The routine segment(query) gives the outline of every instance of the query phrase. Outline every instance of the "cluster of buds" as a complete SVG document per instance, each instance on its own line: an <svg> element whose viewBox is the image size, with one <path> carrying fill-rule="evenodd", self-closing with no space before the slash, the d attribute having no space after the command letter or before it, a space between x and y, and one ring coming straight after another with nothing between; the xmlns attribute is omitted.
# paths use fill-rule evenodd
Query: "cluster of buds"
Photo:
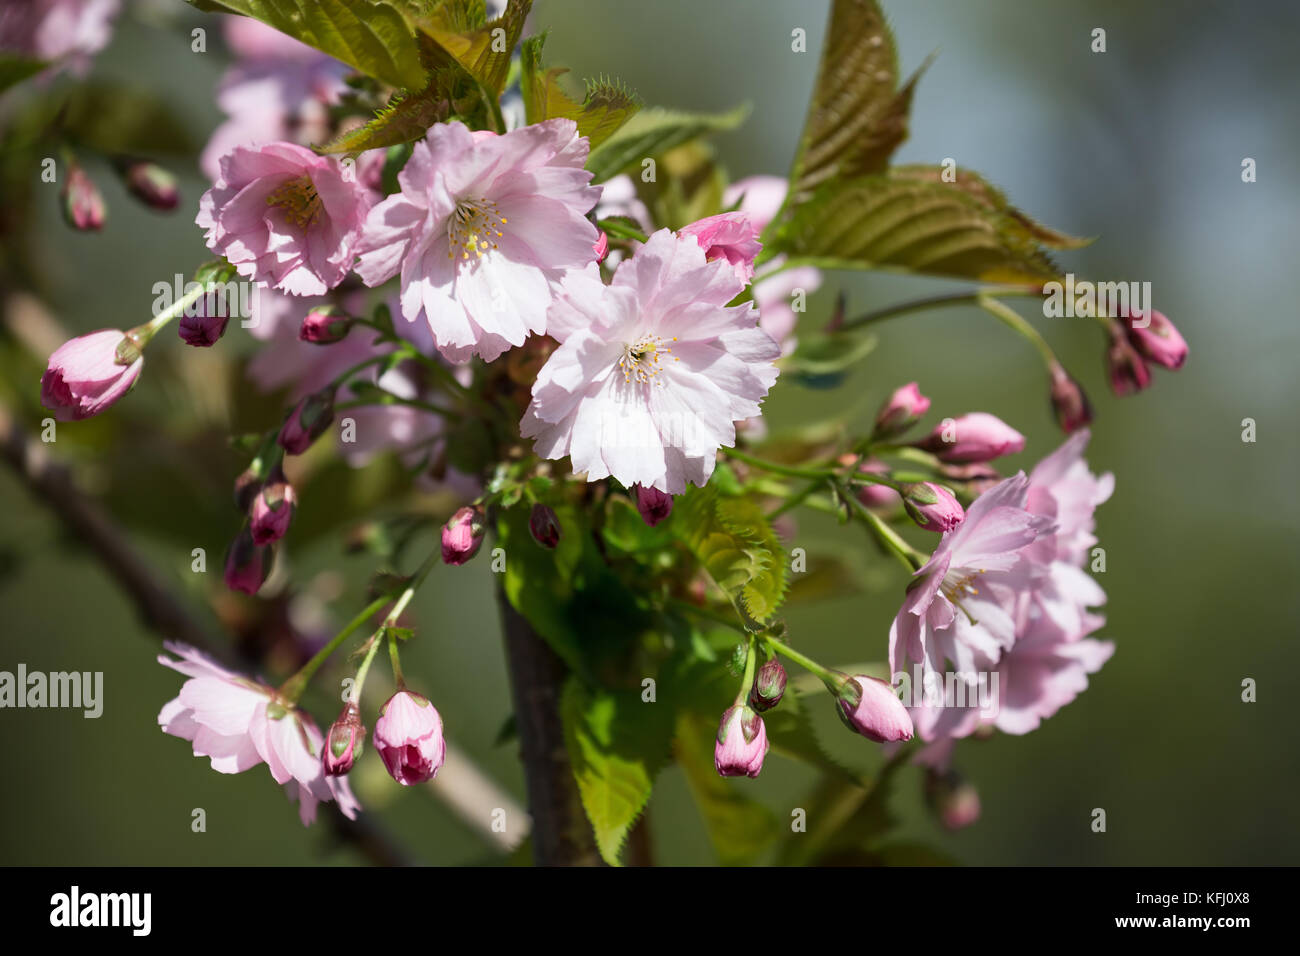
<svg viewBox="0 0 1300 956"><path fill-rule="evenodd" d="M747 699L743 696L722 714L715 742L715 770L722 776L738 776L757 777L762 768L769 746L765 724L761 715L775 708L780 702L785 692L787 680L785 669L777 659L771 658L759 668L748 691Z"/></svg>
<svg viewBox="0 0 1300 956"><path fill-rule="evenodd" d="M1149 308L1145 313L1124 313L1112 320L1110 327L1110 342L1106 356L1108 376L1112 390L1118 396L1126 396L1143 390L1151 384L1152 376L1148 362L1173 370L1181 368L1188 354L1188 346L1172 322L1161 313Z"/></svg>

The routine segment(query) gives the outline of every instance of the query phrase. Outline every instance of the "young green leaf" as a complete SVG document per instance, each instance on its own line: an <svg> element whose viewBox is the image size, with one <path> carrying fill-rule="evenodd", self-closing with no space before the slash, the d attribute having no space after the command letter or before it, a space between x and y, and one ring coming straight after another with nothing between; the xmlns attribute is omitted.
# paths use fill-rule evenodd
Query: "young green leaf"
<svg viewBox="0 0 1300 956"><path fill-rule="evenodd" d="M635 94L616 81L606 79L588 80L584 99L580 102L572 98L559 84L558 78L569 71L563 68L544 69L540 55L546 34L527 38L522 45L521 86L527 122L531 124L554 118L568 118L575 121L581 134L588 138L593 150L611 136L639 110L640 104Z"/></svg>
<svg viewBox="0 0 1300 956"><path fill-rule="evenodd" d="M423 137L431 126L446 117L448 109L446 100L432 87L413 95L399 90L382 109L365 125L346 131L322 146L317 147L317 151L324 154L350 153L355 154L371 149L399 145L417 140Z"/></svg>
<svg viewBox="0 0 1300 956"><path fill-rule="evenodd" d="M655 108L644 110L635 115L591 153L586 167L593 173L593 182L601 182L639 165L645 158L658 156L692 139L708 133L736 129L750 113L746 104L724 113L706 114Z"/></svg>
<svg viewBox="0 0 1300 956"><path fill-rule="evenodd" d="M798 208L777 236L774 245L782 251L830 268L875 268L1001 282L1035 283L1059 277L1059 269L1019 219L948 183L912 181L882 175L826 184L806 203Z"/></svg>
<svg viewBox="0 0 1300 956"><path fill-rule="evenodd" d="M423 89L426 83L415 31L401 7L388 0L205 0L201 8L207 10L219 8L251 17L396 88Z"/></svg>
<svg viewBox="0 0 1300 956"><path fill-rule="evenodd" d="M503 15L484 24L474 13L481 15L483 4L479 2L476 7L464 0L444 3L425 15L414 17L415 26L453 58L491 94L499 98L505 87L513 52L518 42L526 19L531 9L532 0L510 0Z"/></svg>
<svg viewBox="0 0 1300 956"><path fill-rule="evenodd" d="M655 776L668 760L672 737L671 709L662 704L642 701L640 691L616 691L588 687L572 676L565 685L560 708L567 747L583 805L591 824L601 856L609 864L617 867L621 850L628 833L649 800Z"/></svg>

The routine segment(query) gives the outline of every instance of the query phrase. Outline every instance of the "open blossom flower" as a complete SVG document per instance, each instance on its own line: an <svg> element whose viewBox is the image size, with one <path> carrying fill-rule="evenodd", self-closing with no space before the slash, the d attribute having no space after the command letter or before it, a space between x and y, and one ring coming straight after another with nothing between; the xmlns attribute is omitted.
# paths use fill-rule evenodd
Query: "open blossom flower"
<svg viewBox="0 0 1300 956"><path fill-rule="evenodd" d="M129 391L139 376L143 365L143 357L137 358L128 365L117 364L117 348L125 339L125 333L114 329L105 329L72 339L62 345L51 355L41 381L41 403L60 420L80 420L98 414L113 404Z"/></svg>
<svg viewBox="0 0 1300 956"><path fill-rule="evenodd" d="M971 672L992 666L1016 638L1011 610L1016 594L1030 588L1045 574L1045 568L1022 554L1026 547L1053 529L1053 519L1027 511L1028 481L1023 472L996 485L974 501L957 529L945 533L929 561L916 574L917 580L895 618L890 635L890 672L905 673L909 662L921 664L923 681L943 672L945 659L956 663L958 671Z"/></svg>
<svg viewBox="0 0 1300 956"><path fill-rule="evenodd" d="M435 776L445 760L446 748L441 718L436 709L426 697L402 689L394 694L383 707L375 726L373 742L391 776L404 786L425 782Z"/></svg>
<svg viewBox="0 0 1300 956"><path fill-rule="evenodd" d="M255 147L238 146L220 160L220 179L202 196L196 223L205 230L208 248L227 259L242 276L294 295L319 295L339 284L351 268L357 240L372 197L338 161L292 143L278 142Z"/></svg>
<svg viewBox="0 0 1300 956"><path fill-rule="evenodd" d="M574 469L593 481L612 475L625 486L640 485L670 494L684 493L687 483L705 485L714 468L717 448L734 446L735 422L759 415L759 404L777 378L777 344L756 325L751 303L730 307L726 305L744 286L725 262L708 262L697 243L661 229L619 266L610 285L602 283L595 268L567 277L549 317L550 334L563 342L539 372L530 405L521 424L522 436L534 438L537 453L546 458L570 457Z"/></svg>
<svg viewBox="0 0 1300 956"><path fill-rule="evenodd" d="M360 807L343 777L326 776L322 764L323 736L309 715L277 702L272 688L227 670L201 652L184 645L168 642L164 647L180 660L159 654L159 662L189 677L177 698L165 704L157 719L164 732L191 741L195 755L208 757L214 770L224 773L239 773L265 762L276 782L285 786L288 796L299 803L299 816L305 826L314 820L318 802L337 801L344 815L354 819Z"/></svg>
<svg viewBox="0 0 1300 956"><path fill-rule="evenodd" d="M511 347L521 345L529 334L546 332L547 310L557 285L566 273L594 262L598 231L585 217L600 196L584 167L590 146L571 120L555 119L504 134L474 133L460 123L437 124L419 144L398 177L401 191L375 206L366 220L357 271L367 285L375 286L401 272L401 313L408 322L427 321L438 348L449 361L459 362L476 353L489 362Z"/></svg>
<svg viewBox="0 0 1300 956"><path fill-rule="evenodd" d="M745 212L731 212L708 217L692 223L679 230L680 236L693 238L705 252L707 260L722 259L729 263L742 283L748 283L754 273L754 258L761 250L761 244L758 240L758 231Z"/></svg>
<svg viewBox="0 0 1300 956"><path fill-rule="evenodd" d="M306 145L324 141L331 132L330 108L348 90L344 78L351 70L344 64L250 17L225 17L223 25L226 43L238 60L222 77L216 96L216 103L229 118L214 130L199 159L203 172L215 182L220 172L219 159L236 147L283 141Z"/></svg>
<svg viewBox="0 0 1300 956"><path fill-rule="evenodd" d="M746 705L730 707L722 716L715 743L715 770L722 776L747 776L753 778L759 775L769 746L764 721L752 708Z"/></svg>
<svg viewBox="0 0 1300 956"><path fill-rule="evenodd" d="M16 53L42 61L62 61L76 72L84 72L92 55L104 48L110 39L113 20L119 12L121 0L6 0L0 11L0 50Z"/></svg>

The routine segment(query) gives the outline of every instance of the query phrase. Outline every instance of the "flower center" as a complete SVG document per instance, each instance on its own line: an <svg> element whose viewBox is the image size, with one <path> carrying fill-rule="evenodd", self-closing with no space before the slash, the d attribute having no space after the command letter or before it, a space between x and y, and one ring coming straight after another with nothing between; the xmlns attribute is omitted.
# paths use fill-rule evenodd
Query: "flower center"
<svg viewBox="0 0 1300 956"><path fill-rule="evenodd" d="M501 215L496 203L485 198L460 200L448 220L449 258L455 258L457 248L461 251L460 259L469 260L472 253L478 259L492 249L498 248L495 240L503 236L503 228L509 220Z"/></svg>
<svg viewBox="0 0 1300 956"><path fill-rule="evenodd" d="M953 605L960 609L972 625L978 623L962 603L964 598L979 595L979 591L974 582L986 571L982 570L972 571L968 570L962 571L950 570L945 576L940 589Z"/></svg>
<svg viewBox="0 0 1300 956"><path fill-rule="evenodd" d="M671 348L664 344L664 340L657 336L645 335L634 343L626 344L618 364L627 383L635 382L641 384L653 382L662 386L658 376L662 369L663 356L672 352ZM668 341L678 341L675 336ZM676 356L673 361L680 361Z"/></svg>
<svg viewBox="0 0 1300 956"><path fill-rule="evenodd" d="M321 200L311 179L307 174L288 181L268 195L266 202L271 206L277 206L284 210L286 217L300 227L307 227L315 220L322 207Z"/></svg>

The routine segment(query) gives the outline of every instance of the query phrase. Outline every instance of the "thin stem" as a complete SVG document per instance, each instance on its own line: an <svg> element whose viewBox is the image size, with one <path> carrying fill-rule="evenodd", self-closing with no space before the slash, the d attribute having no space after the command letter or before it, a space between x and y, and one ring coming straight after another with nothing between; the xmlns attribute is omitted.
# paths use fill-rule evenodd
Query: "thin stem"
<svg viewBox="0 0 1300 956"><path fill-rule="evenodd" d="M350 697L351 702L359 705L363 687L373 660L381 644L380 636L382 632L376 632L370 639L367 648L366 654L357 672Z"/></svg>
<svg viewBox="0 0 1300 956"><path fill-rule="evenodd" d="M354 375L368 367L390 359L394 353L390 352L370 357L353 365L336 376L331 382L331 386L336 389L340 387Z"/></svg>
<svg viewBox="0 0 1300 956"><path fill-rule="evenodd" d="M440 547L433 550L423 563L384 620L385 626L393 626L410 602L421 585L441 556Z"/></svg>
<svg viewBox="0 0 1300 956"><path fill-rule="evenodd" d="M860 502L847 486L841 484L840 489L841 496L866 522L879 541L895 554L910 572L914 572L925 564L926 558L904 540L890 527L868 508Z"/></svg>
<svg viewBox="0 0 1300 956"><path fill-rule="evenodd" d="M728 456L774 474L780 474L785 476L818 480L834 479L835 475L834 469L814 469L782 464L761 459L736 449L722 448L721 451Z"/></svg>
<svg viewBox="0 0 1300 956"><path fill-rule="evenodd" d="M962 292L940 294L910 301L887 307L847 320L840 325L840 330L849 330L915 312L954 305L969 304L980 304L980 299L988 295L1042 297L1041 287L1013 286L1003 286Z"/></svg>
<svg viewBox="0 0 1300 956"><path fill-rule="evenodd" d="M287 705L295 704L318 669L338 648L342 643L364 624L390 599L388 594L374 600L354 618L298 671L281 685L277 695Z"/></svg>
<svg viewBox="0 0 1300 956"><path fill-rule="evenodd" d="M737 707L745 703L754 679L756 667L756 642L754 636L750 634L748 641L746 663L739 691L734 702Z"/></svg>
<svg viewBox="0 0 1300 956"><path fill-rule="evenodd" d="M828 685L836 680L836 674L778 639L769 635L764 635L762 639L775 651L785 656L812 673Z"/></svg>
<svg viewBox="0 0 1300 956"><path fill-rule="evenodd" d="M1028 341L1037 349L1049 369L1059 364L1055 354L1040 333L1021 316L1009 307L988 295L981 295L977 303L987 312Z"/></svg>
<svg viewBox="0 0 1300 956"><path fill-rule="evenodd" d="M629 239L641 242L645 242L649 239L645 233L619 220L607 219L598 221L597 225L611 237Z"/></svg>
<svg viewBox="0 0 1300 956"><path fill-rule="evenodd" d="M405 689L405 684L404 677L400 663L400 659L398 649L398 639L394 631L390 629L387 632L389 654L396 685L399 691Z"/></svg>

